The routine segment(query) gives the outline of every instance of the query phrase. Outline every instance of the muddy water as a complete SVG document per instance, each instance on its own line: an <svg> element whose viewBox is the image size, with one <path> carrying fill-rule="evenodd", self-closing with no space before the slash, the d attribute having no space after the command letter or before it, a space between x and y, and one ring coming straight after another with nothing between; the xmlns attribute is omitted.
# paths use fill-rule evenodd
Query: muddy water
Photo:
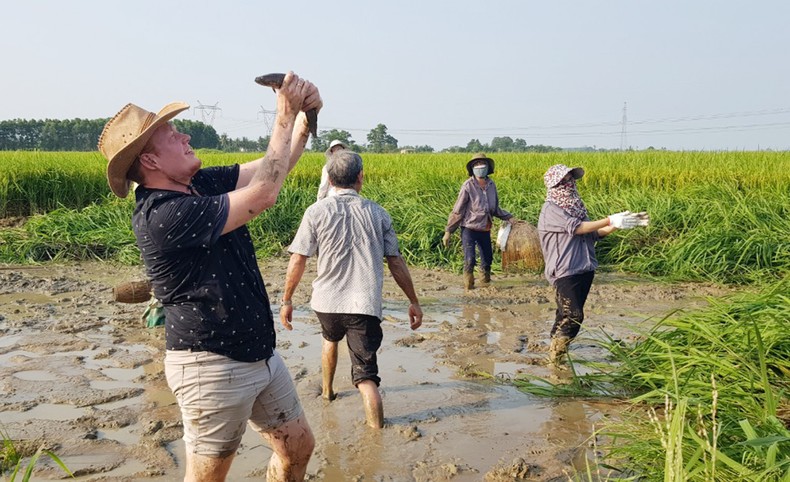
<svg viewBox="0 0 790 482"><path fill-rule="evenodd" d="M565 480L574 467L584 467L594 425L618 408L595 402L541 399L518 392L507 381L521 372L556 381L569 377L567 372L546 367L547 334L553 319L553 293L541 278L531 275L496 276L493 286L464 293L459 275L415 269L411 270L427 318L422 328L411 333L404 315L407 303L391 279L385 282L384 342L379 354L385 417L385 429L376 432L366 427L361 399L350 380L350 364L345 346L341 344L335 386L339 398L329 403L320 398L320 327L308 304L314 266L310 266L294 300L297 308L293 332L278 330L278 349L286 360L318 442L308 469L309 480L443 481ZM39 268L5 267L0 271L0 428L23 447L43 444L56 452L80 480L180 480L183 475L184 450L178 410L162 374L163 332L143 328L139 318L145 305L124 305L111 301L111 286L142 277L141 269L93 264ZM588 339L604 332L627 341L638 337L638 331L672 309L702 306L705 296L721 294L716 288L702 285L666 285L618 275L601 275L596 279L586 308L587 318L580 340L571 347L573 357L605 361L604 354ZM257 435L248 429L227 480L262 480L271 450ZM271 298L279 300L287 259L277 259L261 265ZM40 463L33 480L58 479L62 474L53 463Z"/></svg>

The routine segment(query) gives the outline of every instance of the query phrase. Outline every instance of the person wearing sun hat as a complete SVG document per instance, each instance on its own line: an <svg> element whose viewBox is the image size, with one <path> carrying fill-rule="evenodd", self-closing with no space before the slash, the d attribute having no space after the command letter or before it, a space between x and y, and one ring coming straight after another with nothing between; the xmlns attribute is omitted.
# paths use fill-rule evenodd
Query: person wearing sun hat
<svg viewBox="0 0 790 482"><path fill-rule="evenodd" d="M108 161L107 178L113 194L126 198L132 181L137 184L132 225L153 291L165 309L165 376L181 408L186 448L186 480L224 480L248 423L268 441L273 451L268 468L268 480L303 480L315 442L287 368L275 348L276 337L269 298L256 260L254 247L245 223L274 205L285 178L301 156L309 135L305 111L323 107L317 87L289 72L277 94L277 119L265 157L242 164L201 169L201 162L189 145L190 136L180 131L169 121L189 107L185 102L174 102L155 113L129 103L106 123L97 147Z"/></svg>
<svg viewBox="0 0 790 482"><path fill-rule="evenodd" d="M317 201L324 199L326 197L335 195L335 191L334 187L330 185L328 174L327 165L331 154L342 149L348 149L348 146L340 140L335 139L331 141L329 146L325 153L326 161L322 169L322 173L319 187L317 195Z"/></svg>
<svg viewBox="0 0 790 482"><path fill-rule="evenodd" d="M491 265L493 258L493 252L490 233L494 216L510 223L515 221L512 214L500 208L496 186L489 176L494 173L495 161L482 153L477 153L465 164L469 178L463 183L455 204L449 216L442 241L444 247L449 247L449 241L453 232L460 226L464 259L464 287L468 290L474 289L474 270L476 262L476 245L480 252L480 263L482 275L481 284L488 285L491 280Z"/></svg>
<svg viewBox="0 0 790 482"><path fill-rule="evenodd" d="M581 167L570 168L562 163L549 167L544 176L544 184L547 190L546 200L541 210L537 227L545 264L544 275L554 287L556 304L555 321L550 332L549 360L557 364L567 352L568 346L577 335L584 319L584 307L598 264L595 254L595 242L618 229L629 229L650 224L647 213L632 214L628 211L617 213L596 221L590 221L586 207L576 188L576 181L584 176L585 172Z"/></svg>

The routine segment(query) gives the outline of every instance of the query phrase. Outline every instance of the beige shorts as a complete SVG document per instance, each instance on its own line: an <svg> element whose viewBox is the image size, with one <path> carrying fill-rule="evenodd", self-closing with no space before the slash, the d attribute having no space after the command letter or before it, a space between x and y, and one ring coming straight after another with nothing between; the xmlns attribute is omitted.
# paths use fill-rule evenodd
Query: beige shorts
<svg viewBox="0 0 790 482"><path fill-rule="evenodd" d="M282 359L276 351L270 359L257 362L242 362L209 352L172 351L168 350L165 357L165 373L167 381L177 400L182 414L186 447L192 453L212 457L223 457L236 452L248 421L252 428L261 433L267 433L300 416L303 411L291 377Z"/></svg>

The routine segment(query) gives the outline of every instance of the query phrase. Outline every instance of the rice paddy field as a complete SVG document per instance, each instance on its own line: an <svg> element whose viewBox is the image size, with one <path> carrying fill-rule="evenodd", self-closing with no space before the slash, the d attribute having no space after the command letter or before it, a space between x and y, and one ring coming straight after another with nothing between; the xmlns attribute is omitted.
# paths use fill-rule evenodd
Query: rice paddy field
<svg viewBox="0 0 790 482"><path fill-rule="evenodd" d="M702 311L670 313L632 344L603 339L612 361L572 377L571 383L554 384L526 377L512 382L525 392L539 396L629 400L627 415L601 429L602 440L608 440L601 466L618 466L620 477L632 480L717 480L790 481L790 178L790 152L680 152L648 151L615 153L495 154L495 179L502 208L535 225L545 194L541 176L550 165L561 163L586 169L578 187L593 220L623 210L650 212L651 227L620 232L601 241L597 253L603 270L621 271L669 282L706 282L732 287L740 294L714 300ZM141 263L129 222L134 201L116 199L109 193L104 174L105 160L96 153L0 152L0 218L7 221L0 228L0 263L26 264L97 259L132 265ZM362 194L384 206L393 218L403 255L411 265L460 272L463 258L456 235L449 250L440 246L443 229L466 172L467 154L364 154L365 178ZM305 208L314 202L324 154L306 153L287 180L276 206L250 224L260 257L281 254L291 241ZM261 154L197 153L207 167L253 160ZM579 479L592 480L593 474L579 474Z"/></svg>
<svg viewBox="0 0 790 482"><path fill-rule="evenodd" d="M787 277L790 261L790 154L780 152L688 153L654 151L648 152L604 153L496 154L496 180L502 208L535 225L545 193L541 174L555 163L584 167L587 173L578 187L593 219L624 210L649 211L653 223L648 229L628 231L602 241L598 254L606 268L681 280L698 280L738 284L767 283ZM21 229L4 230L0 242L0 262L34 262L96 258L139 263L129 219L133 206L131 199L117 200L109 193L104 174L105 161L96 153L1 152L0 157L0 217L33 215ZM392 215L406 261L415 265L459 270L462 262L460 249L440 249L441 234L464 177L466 154L366 154L364 195L385 207ZM281 252L290 242L305 208L314 201L324 155L307 153L286 181L277 205L250 224L262 256ZM205 166L230 164L255 159L259 154L229 154L201 152Z"/></svg>

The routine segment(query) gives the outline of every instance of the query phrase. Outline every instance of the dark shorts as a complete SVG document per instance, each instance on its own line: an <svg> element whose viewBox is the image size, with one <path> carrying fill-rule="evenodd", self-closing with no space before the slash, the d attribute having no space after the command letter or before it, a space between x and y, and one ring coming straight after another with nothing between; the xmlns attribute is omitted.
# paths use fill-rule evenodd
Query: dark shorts
<svg viewBox="0 0 790 482"><path fill-rule="evenodd" d="M339 342L345 335L349 351L352 366L351 371L352 381L355 386L363 380L373 380L378 387L381 379L378 375L377 357L376 353L381 345L383 337L381 326L381 320L375 316L359 314L325 313L316 312L322 327L322 335L329 342Z"/></svg>

